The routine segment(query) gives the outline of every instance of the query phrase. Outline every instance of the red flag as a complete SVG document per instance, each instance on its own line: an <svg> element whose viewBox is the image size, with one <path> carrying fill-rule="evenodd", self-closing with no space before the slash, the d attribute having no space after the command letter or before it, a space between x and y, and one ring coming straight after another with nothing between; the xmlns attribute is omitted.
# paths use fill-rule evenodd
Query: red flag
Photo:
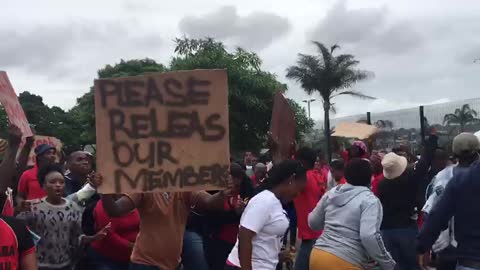
<svg viewBox="0 0 480 270"><path fill-rule="evenodd" d="M6 193L7 197L2 210L2 215L5 216L13 217L14 215L13 195L13 192L11 188L7 188L7 189Z"/></svg>

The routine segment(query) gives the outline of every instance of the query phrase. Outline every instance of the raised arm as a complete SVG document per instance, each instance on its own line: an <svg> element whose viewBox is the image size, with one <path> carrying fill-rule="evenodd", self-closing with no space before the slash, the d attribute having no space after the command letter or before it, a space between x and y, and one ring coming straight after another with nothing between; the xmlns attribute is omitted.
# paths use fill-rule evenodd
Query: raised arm
<svg viewBox="0 0 480 270"><path fill-rule="evenodd" d="M194 210L198 212L217 211L224 211L224 205L225 201L230 194L230 190L226 189L218 192L213 195L203 191L195 192L191 192L191 206Z"/></svg>
<svg viewBox="0 0 480 270"><path fill-rule="evenodd" d="M10 125L8 132L8 148L5 156L3 161L0 165L0 177L1 175L0 184L0 192L1 194L5 193L7 187L11 187L13 185L12 180L16 173L15 166L16 159L16 155L20 145L22 136L22 132L18 127L14 125Z"/></svg>
<svg viewBox="0 0 480 270"><path fill-rule="evenodd" d="M28 164L29 155L33 146L34 141L34 137L33 136L31 137L27 137L26 140L25 144L20 152L18 156L16 171L17 169L17 174L20 175L25 171Z"/></svg>
<svg viewBox="0 0 480 270"><path fill-rule="evenodd" d="M413 178L415 181L422 180L425 178L431 166L435 153L436 150L438 146L438 138L436 135L432 134L428 139L425 144L425 147L420 159L417 163L415 167L414 173L414 177Z"/></svg>
<svg viewBox="0 0 480 270"><path fill-rule="evenodd" d="M120 217L127 214L139 206L141 202L143 194L125 195L115 201L114 194L102 194L102 200L103 206L108 215L112 217Z"/></svg>

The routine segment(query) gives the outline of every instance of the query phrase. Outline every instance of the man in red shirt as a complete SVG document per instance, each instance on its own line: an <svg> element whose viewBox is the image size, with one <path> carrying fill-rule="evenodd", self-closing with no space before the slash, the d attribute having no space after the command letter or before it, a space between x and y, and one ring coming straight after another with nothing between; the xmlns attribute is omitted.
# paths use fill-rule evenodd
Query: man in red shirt
<svg viewBox="0 0 480 270"><path fill-rule="evenodd" d="M307 170L307 183L305 189L298 195L294 201L294 203L297 215L298 235L302 242L295 261L295 270L309 270L309 265L310 253L315 242L322 232L311 230L308 225L308 214L314 209L318 202L327 190L327 183L326 176L321 174L318 170L314 170L314 166L316 161L316 155L315 151L309 148L300 148L296 154L296 159L300 161Z"/></svg>
<svg viewBox="0 0 480 270"><path fill-rule="evenodd" d="M24 206L24 200L31 200L40 199L46 196L46 193L40 185L38 178L38 169L45 166L52 164L56 162L57 155L55 147L47 144L42 144L35 148L36 159L36 163L34 167L24 172L20 178L18 186L17 203L20 207Z"/></svg>

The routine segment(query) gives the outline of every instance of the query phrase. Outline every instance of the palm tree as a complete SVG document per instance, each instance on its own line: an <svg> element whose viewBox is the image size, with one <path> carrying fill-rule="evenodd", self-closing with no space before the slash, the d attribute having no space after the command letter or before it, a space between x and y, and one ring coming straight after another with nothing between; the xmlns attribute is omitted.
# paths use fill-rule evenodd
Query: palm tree
<svg viewBox="0 0 480 270"><path fill-rule="evenodd" d="M444 117L443 123L450 126L452 125L455 126L459 126L460 132L464 132L467 125L476 123L480 122L480 119L477 118L478 114L475 110L470 108L469 104L464 104L461 108L457 108L453 114L446 114Z"/></svg>
<svg viewBox="0 0 480 270"><path fill-rule="evenodd" d="M328 131L330 130L330 123L329 114L331 110L335 111L332 101L335 97L345 95L366 99L374 99L374 98L363 94L359 91L350 89L357 83L368 78L373 74L366 71L355 69L359 62L353 55L347 54L333 55L334 51L340 48L338 45L334 45L329 49L323 44L319 42L313 41L313 44L318 48L319 55L313 55L299 54L296 65L288 68L286 77L301 83L302 88L310 95L316 92L320 95L323 101L324 111L324 128L326 140L326 146L329 162L331 159L331 135Z"/></svg>

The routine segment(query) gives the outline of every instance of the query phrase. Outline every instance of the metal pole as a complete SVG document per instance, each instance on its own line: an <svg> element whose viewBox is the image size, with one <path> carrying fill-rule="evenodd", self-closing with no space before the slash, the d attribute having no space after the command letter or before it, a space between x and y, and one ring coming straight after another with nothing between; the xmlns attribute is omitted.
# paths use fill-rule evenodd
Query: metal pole
<svg viewBox="0 0 480 270"><path fill-rule="evenodd" d="M419 108L420 120L420 132L422 143L425 144L425 136L426 130L425 123L424 118L425 120L424 111L424 106L420 106Z"/></svg>
<svg viewBox="0 0 480 270"><path fill-rule="evenodd" d="M371 119L371 113L369 112L367 112L367 124L370 125L372 124Z"/></svg>
<svg viewBox="0 0 480 270"><path fill-rule="evenodd" d="M310 120L311 118L311 113L310 108L311 100L309 100L308 103L308 116Z"/></svg>

